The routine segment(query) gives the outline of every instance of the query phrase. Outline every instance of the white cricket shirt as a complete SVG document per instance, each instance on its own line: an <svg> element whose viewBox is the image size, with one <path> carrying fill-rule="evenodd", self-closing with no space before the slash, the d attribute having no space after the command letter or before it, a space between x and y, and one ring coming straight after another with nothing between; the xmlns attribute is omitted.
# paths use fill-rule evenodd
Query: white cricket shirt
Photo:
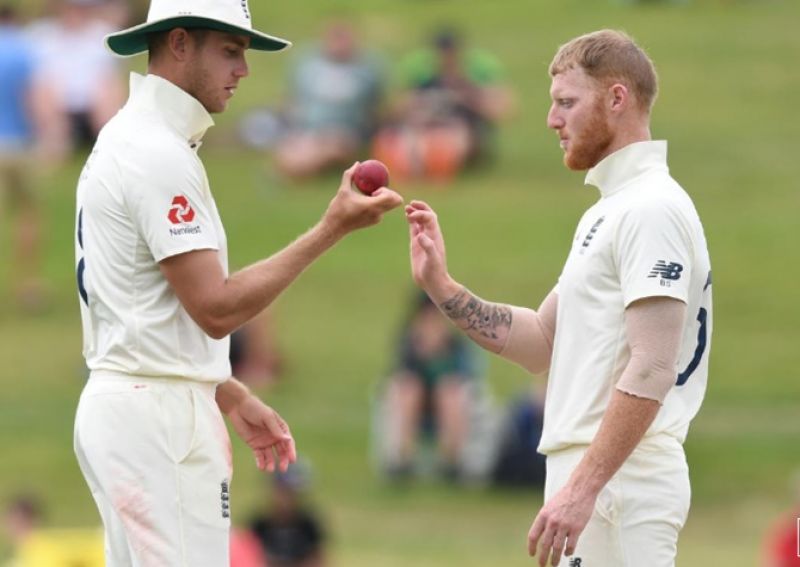
<svg viewBox="0 0 800 567"><path fill-rule="evenodd" d="M76 229L76 262L84 341L84 353L89 369L144 376L179 377L216 383L230 377L229 339L213 340L190 318L161 272L158 263L168 257L198 249L217 249L221 266L227 275L227 253L225 233L197 149L206 130L214 121L199 101L168 81L155 75L131 75L131 96L121 111L104 127L80 177L77 192Z"/></svg>
<svg viewBox="0 0 800 567"><path fill-rule="evenodd" d="M630 358L624 322L624 309L638 299L657 296L673 297L687 304L687 314L675 376L676 384L667 396L645 438L665 434L683 442L690 422L699 409L706 389L712 322L710 261L702 225L690 197L670 176L666 160L667 146L665 141L648 141L629 145L607 157L586 174L586 183L599 187L602 198L583 215L557 287L558 301L557 321L545 408L544 429L538 451L546 454L574 445L587 445L593 440L616 385Z"/></svg>

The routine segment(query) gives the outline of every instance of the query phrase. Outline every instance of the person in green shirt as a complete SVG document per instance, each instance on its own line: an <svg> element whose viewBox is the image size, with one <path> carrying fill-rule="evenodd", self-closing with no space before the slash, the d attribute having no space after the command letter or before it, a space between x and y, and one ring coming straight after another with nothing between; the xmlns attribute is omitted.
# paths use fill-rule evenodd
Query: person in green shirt
<svg viewBox="0 0 800 567"><path fill-rule="evenodd" d="M466 46L461 36L452 29L443 29L435 34L429 46L412 52L401 62L400 69L405 90L396 110L393 124L380 133L375 144L375 154L388 164L393 173L402 177L430 177L446 180L451 178L466 165L477 162L491 156L492 140L496 124L510 112L513 106L513 95L504 80L502 65L492 54L480 49Z"/></svg>

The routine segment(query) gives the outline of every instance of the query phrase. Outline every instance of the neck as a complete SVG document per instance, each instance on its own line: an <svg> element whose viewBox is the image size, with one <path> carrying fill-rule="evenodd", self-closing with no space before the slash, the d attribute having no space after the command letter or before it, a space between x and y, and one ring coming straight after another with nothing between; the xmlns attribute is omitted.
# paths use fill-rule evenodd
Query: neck
<svg viewBox="0 0 800 567"><path fill-rule="evenodd" d="M637 124L625 127L620 129L605 153L598 162L606 157L631 144L639 142L648 141L652 140L648 122L642 122Z"/></svg>
<svg viewBox="0 0 800 567"><path fill-rule="evenodd" d="M174 65L169 65L157 60L158 61L151 61L148 65L148 74L155 75L168 81L185 91L187 91L187 86L184 81L182 75Z"/></svg>

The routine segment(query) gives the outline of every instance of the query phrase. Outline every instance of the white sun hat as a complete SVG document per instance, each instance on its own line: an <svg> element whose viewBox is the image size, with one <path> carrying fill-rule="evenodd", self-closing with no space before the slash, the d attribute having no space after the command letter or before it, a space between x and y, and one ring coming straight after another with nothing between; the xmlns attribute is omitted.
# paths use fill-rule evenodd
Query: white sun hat
<svg viewBox="0 0 800 567"><path fill-rule="evenodd" d="M269 35L253 29L247 0L152 0L146 22L106 36L105 41L108 48L116 54L122 56L131 56L147 51L149 34L181 27L189 29L194 28L209 29L246 36L251 39L250 49L266 51L278 51L291 46L291 42L281 38Z"/></svg>

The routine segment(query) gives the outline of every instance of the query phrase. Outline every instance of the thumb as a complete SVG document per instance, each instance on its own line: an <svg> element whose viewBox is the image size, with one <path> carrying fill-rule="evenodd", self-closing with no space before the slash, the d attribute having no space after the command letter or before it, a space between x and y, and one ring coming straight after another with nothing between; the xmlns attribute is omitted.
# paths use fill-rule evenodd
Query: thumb
<svg viewBox="0 0 800 567"><path fill-rule="evenodd" d="M343 188L349 188L351 184L353 175L360 162L356 161L351 167L344 171L342 175L341 186Z"/></svg>
<svg viewBox="0 0 800 567"><path fill-rule="evenodd" d="M428 236L424 233L420 233L417 237L417 241L421 248L425 251L427 255L432 255L435 250L435 246L433 240Z"/></svg>

